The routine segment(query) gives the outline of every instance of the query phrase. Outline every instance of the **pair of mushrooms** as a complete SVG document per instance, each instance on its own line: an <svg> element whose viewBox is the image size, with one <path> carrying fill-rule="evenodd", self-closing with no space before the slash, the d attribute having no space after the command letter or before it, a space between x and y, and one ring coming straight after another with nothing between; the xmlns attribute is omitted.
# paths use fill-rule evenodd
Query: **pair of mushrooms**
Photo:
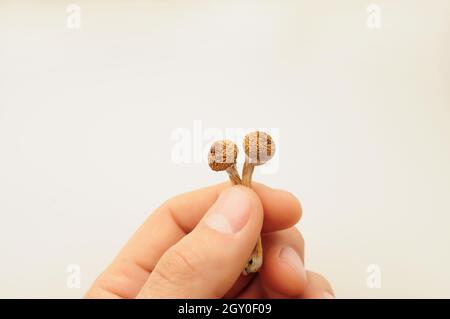
<svg viewBox="0 0 450 319"><path fill-rule="evenodd" d="M275 150L275 145L271 136L263 132L258 131L246 134L243 145L246 156L241 178L236 168L236 161L238 154L238 147L232 141L226 140L217 141L211 146L208 158L208 163L212 170L217 171L226 171L232 183L236 185L241 185L251 187L252 177L255 166L262 165L273 157ZM257 272L262 265L263 259L263 255L261 237L259 237L256 245L242 273L245 275Z"/></svg>

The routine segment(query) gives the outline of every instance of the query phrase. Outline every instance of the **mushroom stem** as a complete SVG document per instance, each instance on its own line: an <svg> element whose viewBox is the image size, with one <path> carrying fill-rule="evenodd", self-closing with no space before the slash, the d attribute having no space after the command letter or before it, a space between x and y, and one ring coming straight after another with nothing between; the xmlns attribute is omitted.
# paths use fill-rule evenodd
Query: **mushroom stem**
<svg viewBox="0 0 450 319"><path fill-rule="evenodd" d="M242 273L243 275L247 275L250 273L255 273L259 270L262 265L263 261L263 252L261 238L259 235L258 240L252 253L250 256L245 268ZM252 180L252 176L254 169L255 165L248 160L247 156L243 167L242 176L242 185L251 188Z"/></svg>
<svg viewBox="0 0 450 319"><path fill-rule="evenodd" d="M274 144L271 136L264 132L256 131L246 135L244 139L244 149L246 157L242 173L242 185L252 188L252 176L255 166L262 165L272 158L275 150L275 144ZM244 275L258 271L262 265L263 261L263 250L260 236L256 245L243 272Z"/></svg>
<svg viewBox="0 0 450 319"><path fill-rule="evenodd" d="M251 187L252 177L255 165L254 164L249 162L247 158L246 159L243 167L242 176L242 183L244 186Z"/></svg>
<svg viewBox="0 0 450 319"><path fill-rule="evenodd" d="M247 274L252 273L259 272L257 271L261 268L263 261L263 251L261 237L259 236L255 247L249 259L245 268L242 273L244 275L249 275Z"/></svg>
<svg viewBox="0 0 450 319"><path fill-rule="evenodd" d="M235 165L232 165L226 169L226 171L228 174L230 181L235 185L241 185L242 183L242 181L237 170Z"/></svg>

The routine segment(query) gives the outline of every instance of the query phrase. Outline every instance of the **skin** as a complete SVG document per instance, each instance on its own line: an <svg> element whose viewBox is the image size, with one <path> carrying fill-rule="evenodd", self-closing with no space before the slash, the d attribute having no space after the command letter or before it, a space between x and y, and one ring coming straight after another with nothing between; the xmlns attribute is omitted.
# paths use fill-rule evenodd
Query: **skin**
<svg viewBox="0 0 450 319"><path fill-rule="evenodd" d="M252 189L223 183L176 196L163 204L151 214L126 244L108 268L103 271L86 294L85 298L280 298L334 298L334 293L328 282L322 275L304 269L304 239L294 225L300 220L302 213L300 202L290 192L270 188L262 184L254 183ZM224 197L229 190L236 187L248 197L248 220L238 233L224 234L208 227L205 216L220 196ZM240 274L261 232L264 255L264 263L259 273L246 276ZM295 252L300 258L295 267L280 256L280 252L286 247Z"/></svg>

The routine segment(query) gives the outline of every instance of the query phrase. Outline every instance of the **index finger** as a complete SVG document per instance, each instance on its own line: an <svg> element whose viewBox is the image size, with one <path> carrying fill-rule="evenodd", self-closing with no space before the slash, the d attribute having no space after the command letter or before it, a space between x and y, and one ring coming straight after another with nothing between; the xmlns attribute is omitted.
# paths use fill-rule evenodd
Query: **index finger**
<svg viewBox="0 0 450 319"><path fill-rule="evenodd" d="M274 189L260 183L253 183L252 188L260 198L264 211L264 220L262 232L271 232L286 229L296 224L301 217L302 211L299 200L289 192L284 190ZM175 220L183 230L187 233L194 228L206 212L214 203L222 190L231 185L227 182L201 189L179 195L171 199L165 203L172 213Z"/></svg>

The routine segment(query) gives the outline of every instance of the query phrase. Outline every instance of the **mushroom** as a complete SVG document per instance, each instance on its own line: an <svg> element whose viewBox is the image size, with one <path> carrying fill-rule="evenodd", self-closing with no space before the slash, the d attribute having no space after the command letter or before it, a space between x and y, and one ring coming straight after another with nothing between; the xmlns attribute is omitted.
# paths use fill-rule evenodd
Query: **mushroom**
<svg viewBox="0 0 450 319"><path fill-rule="evenodd" d="M217 171L225 171L227 172L232 183L236 185L242 184L242 182L238 172L236 168L236 161L238 153L238 148L234 142L227 140L222 140L220 141L216 141L211 147L208 156L208 163L212 170Z"/></svg>
<svg viewBox="0 0 450 319"><path fill-rule="evenodd" d="M244 150L246 155L246 159L244 164L242 176L242 183L244 186L251 187L252 177L255 166L262 165L273 157L275 150L275 144L271 136L264 132L256 131L246 135L244 139ZM263 264L263 252L261 239L260 235L255 247L243 272L244 275L257 272Z"/></svg>
<svg viewBox="0 0 450 319"><path fill-rule="evenodd" d="M252 177L254 166L262 165L273 157L275 150L275 145L271 136L263 132L256 131L245 136L244 141L244 148L246 157L243 169L243 178L241 179L236 168L236 161L238 153L238 148L232 141L226 140L216 141L211 147L208 156L208 163L212 170L217 171L221 171L225 170L233 184L251 187ZM257 272L261 268L263 261L263 254L261 238L260 235L252 253L242 273L244 275Z"/></svg>

